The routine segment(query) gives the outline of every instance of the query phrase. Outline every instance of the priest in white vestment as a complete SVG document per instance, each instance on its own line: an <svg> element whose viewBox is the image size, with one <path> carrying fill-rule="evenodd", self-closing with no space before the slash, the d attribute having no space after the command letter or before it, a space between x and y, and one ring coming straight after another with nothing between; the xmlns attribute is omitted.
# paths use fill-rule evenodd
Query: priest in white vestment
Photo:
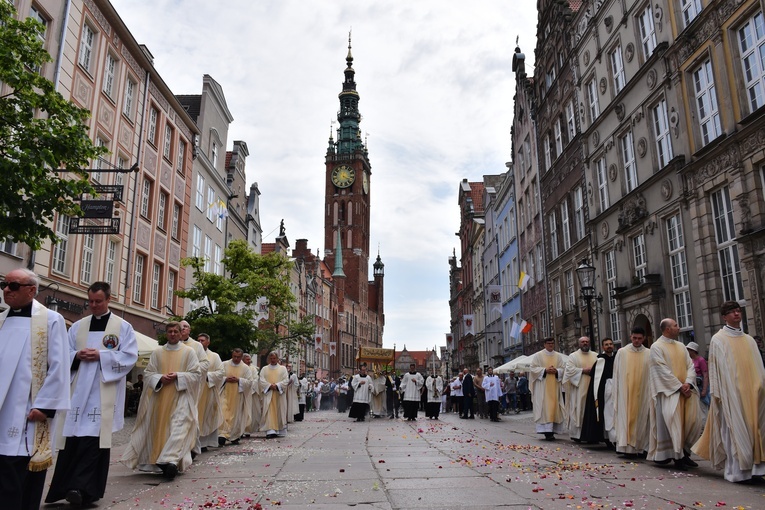
<svg viewBox="0 0 765 510"><path fill-rule="evenodd" d="M205 349L209 363L207 374L202 380L202 385L198 405L198 416L201 451L205 452L210 447L218 447L219 428L223 422L223 416L221 410L220 391L224 384L225 372L221 358L218 354L209 349L210 337L205 332L198 335L197 340Z"/></svg>
<svg viewBox="0 0 765 510"><path fill-rule="evenodd" d="M287 405L285 392L289 383L289 376L285 367L278 364L278 355L272 351L267 357L269 364L260 370L259 384L263 397L263 410L261 419L260 430L266 433L266 438L284 437L287 431L286 410Z"/></svg>
<svg viewBox="0 0 765 510"><path fill-rule="evenodd" d="M286 408L286 417L287 423L291 423L295 422L296 417L299 413L299 404L298 400L299 398L298 394L300 387L297 375L293 372L291 363L287 363L286 368L288 372L289 380L288 386L286 392L286 399L287 403Z"/></svg>
<svg viewBox="0 0 765 510"><path fill-rule="evenodd" d="M298 393L298 407L299 411L295 418L295 422L300 422L304 420L306 403L306 395L309 390L309 383L304 373L299 377L297 389Z"/></svg>
<svg viewBox="0 0 765 510"><path fill-rule="evenodd" d="M710 408L703 435L693 447L693 451L702 457L710 460L715 469L724 469L724 478L734 483L765 475L765 372L756 341L741 330L742 315L740 305L733 300L721 304L721 314L725 323L722 329L712 337L709 350Z"/></svg>
<svg viewBox="0 0 765 510"><path fill-rule="evenodd" d="M370 405L371 413L373 417L377 418L385 416L386 411L385 400L386 400L385 377L383 373L376 373L373 378L372 393L372 398Z"/></svg>
<svg viewBox="0 0 765 510"><path fill-rule="evenodd" d="M186 320L180 321L181 327L181 336L180 343L193 349L197 353L201 376L201 381L206 381L206 375L209 369L209 362L204 347L197 341L190 337L191 329L190 325ZM198 438L192 446L192 457L201 453L201 443L200 438ZM204 385L200 382L195 396L195 403L198 404L202 389Z"/></svg>
<svg viewBox="0 0 765 510"><path fill-rule="evenodd" d="M245 436L246 437L259 431L262 417L262 394L259 381L260 375L258 367L252 363L251 354L245 353L243 357L243 362L250 367L251 381L252 381L249 401L251 408L251 416L250 423L246 429Z"/></svg>
<svg viewBox="0 0 765 510"><path fill-rule="evenodd" d="M660 327L663 335L650 347L650 389L652 400L650 408L650 429L649 448L647 459L664 465L674 460L675 468L682 469L698 466L690 457L690 449L700 436L701 430L699 393L696 387L696 375L693 363L684 344L677 340L681 329L672 318L661 320Z"/></svg>
<svg viewBox="0 0 765 510"><path fill-rule="evenodd" d="M614 363L613 374L613 413L616 419L615 426L616 435L615 446L618 453L629 455L639 455L647 452L649 444L649 422L646 418L650 413L651 400L650 387L649 362L650 350L643 345L645 332L642 328L636 327L631 332L631 343L617 351Z"/></svg>
<svg viewBox="0 0 765 510"><path fill-rule="evenodd" d="M35 273L26 269L17 269L9 272L0 284L7 309L0 314L0 469L4 474L0 479L0 492L4 508L39 508L43 492L47 469L52 464L51 421L56 412L70 409L70 367L68 361L68 343L65 322L61 315L46 308L34 299L39 287L39 281Z"/></svg>
<svg viewBox="0 0 765 510"><path fill-rule="evenodd" d="M419 405L421 398L421 391L424 385L424 379L422 375L416 371L416 365L412 362L409 372L402 376L400 388L403 393L403 399L404 417L409 421L415 421L417 417Z"/></svg>
<svg viewBox="0 0 765 510"><path fill-rule="evenodd" d="M531 361L529 371L529 381L533 405L533 416L536 424L535 428L537 433L545 434L545 440L555 440L555 435L565 432L565 412L562 391L562 380L566 364L565 357L560 353L554 350L555 342L553 338L545 338L544 343L544 349L533 355Z"/></svg>
<svg viewBox="0 0 765 510"><path fill-rule="evenodd" d="M429 375L425 382L425 388L427 393L426 414L426 418L438 419L441 405L441 395L443 391L443 378L439 375Z"/></svg>
<svg viewBox="0 0 765 510"><path fill-rule="evenodd" d="M580 440L585 409L585 404L590 385L591 374L597 361L597 353L590 350L590 339L586 335L578 339L579 349L571 354L566 363L562 382L565 386L566 398L566 417L570 438L576 441Z"/></svg>
<svg viewBox="0 0 765 510"><path fill-rule="evenodd" d="M167 343L152 353L144 374L144 387L135 423L129 443L121 459L128 467L155 473L163 473L166 478L172 479L192 464L191 448L199 439L197 402L198 388L201 381L201 371L196 351L180 342L181 326L176 322L169 322L166 327Z"/></svg>
<svg viewBox="0 0 765 510"><path fill-rule="evenodd" d="M112 433L122 430L124 423L126 377L137 361L138 351L136 336L130 324L109 310L111 290L108 282L95 282L88 288L88 304L92 314L74 323L69 330L69 360L71 367L71 407L69 412L59 414L59 448L63 448L58 454L55 470L45 502L50 503L65 499L74 506L92 503L104 496L108 476Z"/></svg>
<svg viewBox="0 0 765 510"><path fill-rule="evenodd" d="M240 438L244 435L246 427L250 423L251 403L250 399L252 382L250 368L242 360L244 354L242 349L236 347L232 352L231 359L223 362L225 374L224 384L221 393L221 406L224 420L219 432L219 445L223 446L227 440L234 444L238 444Z"/></svg>
<svg viewBox="0 0 765 510"><path fill-rule="evenodd" d="M349 413L349 417L355 418L357 422L363 422L370 409L370 403L373 398L373 387L374 381L372 377L367 374L367 368L366 364L362 364L358 374L354 375L351 381L351 385L354 391L353 396L353 401Z"/></svg>

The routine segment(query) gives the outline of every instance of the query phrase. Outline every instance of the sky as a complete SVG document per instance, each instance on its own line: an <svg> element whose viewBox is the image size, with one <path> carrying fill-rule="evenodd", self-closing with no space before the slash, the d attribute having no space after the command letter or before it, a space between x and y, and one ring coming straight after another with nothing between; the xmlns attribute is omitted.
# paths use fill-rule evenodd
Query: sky
<svg viewBox="0 0 765 510"><path fill-rule="evenodd" d="M527 72L532 75L536 28L536 1L479 0L470 4L453 0L225 0L111 0L138 43L145 44L153 54L157 71L175 94L201 94L203 74L207 73L221 85L234 120L229 130L228 151L236 139L248 143L247 185L257 181L261 194L261 220L264 242L274 242L282 218L292 248L297 239L307 239L309 248L323 252L324 159L331 130L334 134L350 30L362 122L360 128L367 140L372 170L370 181L372 209L369 271L379 251L385 266L385 315L384 346L420 350L442 346L450 327L448 259L455 251L460 258L458 192L460 180L481 181L483 175L503 173L511 156L511 130L515 81L510 65L517 40L527 59Z"/></svg>

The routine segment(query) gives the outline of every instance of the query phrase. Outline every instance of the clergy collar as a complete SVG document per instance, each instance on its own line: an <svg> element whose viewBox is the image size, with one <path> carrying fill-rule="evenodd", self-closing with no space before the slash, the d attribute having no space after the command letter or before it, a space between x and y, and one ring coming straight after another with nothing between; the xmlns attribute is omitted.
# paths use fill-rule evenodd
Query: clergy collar
<svg viewBox="0 0 765 510"><path fill-rule="evenodd" d="M111 312L107 310L107 313L100 316L93 315L91 321L89 331L95 331L93 332L101 331L105 331L110 317Z"/></svg>
<svg viewBox="0 0 765 510"><path fill-rule="evenodd" d="M32 308L33 304L31 301L29 304L22 307L18 309L10 309L7 317L30 317L31 319L32 313Z"/></svg>
<svg viewBox="0 0 765 510"><path fill-rule="evenodd" d="M100 316L94 314L93 317L94 319L99 320L103 320L106 319L107 321L111 313L111 311L107 309L107 312L103 314Z"/></svg>
<svg viewBox="0 0 765 510"><path fill-rule="evenodd" d="M723 329L728 333L734 335L739 335L743 334L743 332L742 328L735 328L730 326L726 324L726 325L723 326Z"/></svg>
<svg viewBox="0 0 765 510"><path fill-rule="evenodd" d="M166 343L165 346L168 350L178 350L182 347L181 346L180 342L179 342L175 344Z"/></svg>

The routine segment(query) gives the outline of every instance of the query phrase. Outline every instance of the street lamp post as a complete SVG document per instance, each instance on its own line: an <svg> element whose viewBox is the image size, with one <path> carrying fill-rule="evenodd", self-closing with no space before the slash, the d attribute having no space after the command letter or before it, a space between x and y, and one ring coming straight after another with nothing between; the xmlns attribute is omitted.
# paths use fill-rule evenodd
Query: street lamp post
<svg viewBox="0 0 765 510"><path fill-rule="evenodd" d="M593 345L597 346L597 352L600 353L600 348L599 341L596 335L593 327L592 306L592 300L595 299L595 289L594 285L595 277L595 267L588 264L587 260L583 259L579 266L575 269L580 283L580 297L586 304L587 310L589 334Z"/></svg>

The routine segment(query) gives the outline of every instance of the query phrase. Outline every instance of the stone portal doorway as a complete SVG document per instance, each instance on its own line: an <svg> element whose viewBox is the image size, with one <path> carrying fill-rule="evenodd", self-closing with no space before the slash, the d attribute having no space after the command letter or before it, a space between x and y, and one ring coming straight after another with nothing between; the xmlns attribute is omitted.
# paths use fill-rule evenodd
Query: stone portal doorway
<svg viewBox="0 0 765 510"><path fill-rule="evenodd" d="M632 327L642 327L646 333L644 343L643 345L647 348L650 348L654 340L652 327L650 321L647 316L643 314L640 314L635 317Z"/></svg>

